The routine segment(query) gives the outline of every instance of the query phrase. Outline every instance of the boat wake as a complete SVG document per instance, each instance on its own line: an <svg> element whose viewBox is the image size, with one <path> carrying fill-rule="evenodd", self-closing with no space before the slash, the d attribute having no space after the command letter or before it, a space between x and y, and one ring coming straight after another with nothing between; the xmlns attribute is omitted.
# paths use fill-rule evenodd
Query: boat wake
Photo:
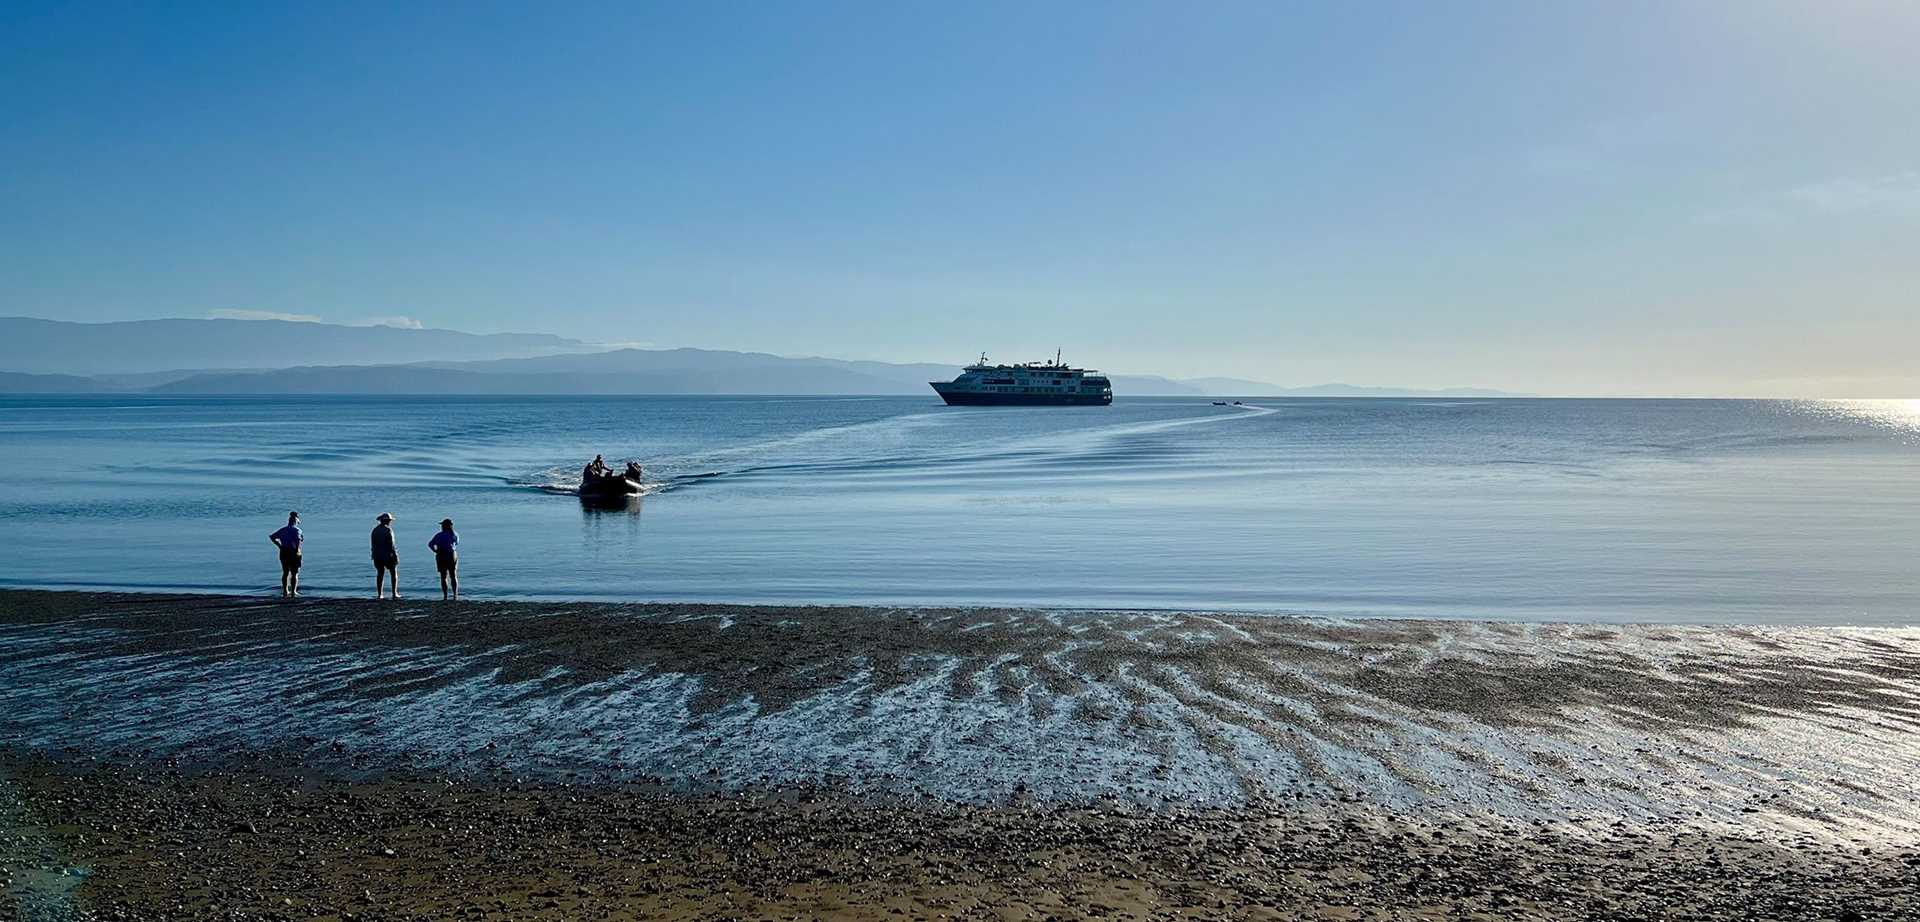
<svg viewBox="0 0 1920 922"><path fill-rule="evenodd" d="M1167 418L1063 428L1037 428L1034 420L1056 425L1060 417L1028 409L917 413L846 425L830 426L680 457L650 460L648 471L665 475L644 484L642 496L722 482L749 484L804 477L818 487L840 482L971 480L1074 471L1110 475L1128 468L1153 469L1154 476L1177 475L1181 469L1173 459L1208 452L1204 440L1169 437L1190 428L1224 425L1280 413L1275 407L1236 404L1193 408L1203 412ZM571 465L554 465L510 482L557 495L578 495L580 479ZM1000 424L998 431L979 432L981 421Z"/></svg>

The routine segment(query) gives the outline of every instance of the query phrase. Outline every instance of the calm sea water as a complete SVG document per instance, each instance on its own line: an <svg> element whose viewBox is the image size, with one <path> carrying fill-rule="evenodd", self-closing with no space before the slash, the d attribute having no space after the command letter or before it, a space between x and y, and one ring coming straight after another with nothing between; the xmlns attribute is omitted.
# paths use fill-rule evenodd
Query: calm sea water
<svg viewBox="0 0 1920 922"><path fill-rule="evenodd" d="M1111 408L949 409L928 398L0 398L0 585L272 592L278 569L266 535L299 508L308 539L304 587L309 594L370 594L367 533L381 510L398 516L404 588L418 596L434 591L427 540L443 515L457 521L469 596L1221 609L1331 614L1553 620L1847 624L1920 624L1920 402L1259 399L1221 408L1204 399L1121 399ZM643 462L655 491L619 509L590 508L562 492L593 453Z"/></svg>

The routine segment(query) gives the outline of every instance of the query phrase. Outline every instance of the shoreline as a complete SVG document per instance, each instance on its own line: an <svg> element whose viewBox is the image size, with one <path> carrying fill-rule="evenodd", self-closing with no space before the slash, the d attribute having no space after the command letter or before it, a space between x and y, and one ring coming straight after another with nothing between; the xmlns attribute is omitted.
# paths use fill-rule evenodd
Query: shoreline
<svg viewBox="0 0 1920 922"><path fill-rule="evenodd" d="M223 752L289 753L350 780L382 767L461 774L660 781L692 789L843 782L850 790L985 802L1019 795L1049 801L1202 804L1354 792L1395 808L1480 811L1522 819L1625 813L1649 822L1771 823L1783 831L1859 829L1920 836L1920 629L1631 626L1303 618L1171 612L302 599L0 591L0 744L217 763ZM1864 743L1886 748L1888 760L1847 758ZM1806 756L1823 745L1843 754L1830 764Z"/></svg>
<svg viewBox="0 0 1920 922"><path fill-rule="evenodd" d="M479 908L473 918L921 917L1354 918L1644 918L1649 916L1888 919L1920 908L1920 630L1331 620L1212 613L300 599L0 590L0 797L13 790L40 856L6 857L10 889L54 881L95 919L447 918L452 902Z"/></svg>
<svg viewBox="0 0 1920 922"><path fill-rule="evenodd" d="M1346 610L1208 606L1075 605L1032 602L961 602L882 600L751 599L706 596L682 598L566 594L498 595L463 591L463 598L444 604L435 595L438 586L426 584L398 602L408 605L449 604L549 606L568 605L614 608L680 608L806 611L967 612L1021 612L1046 615L1210 616L1337 623L1366 622L1509 625L1519 627L1681 629L1890 631L1920 633L1920 614L1911 621L1785 622L1759 618L1641 618L1520 617L1504 609L1485 617L1450 617L1425 611L1377 608ZM265 582L249 589L227 586L158 586L0 579L0 593L33 593L138 598L288 602L274 585ZM305 585L293 604L376 604L361 591L307 590ZM432 572L424 563L418 569Z"/></svg>

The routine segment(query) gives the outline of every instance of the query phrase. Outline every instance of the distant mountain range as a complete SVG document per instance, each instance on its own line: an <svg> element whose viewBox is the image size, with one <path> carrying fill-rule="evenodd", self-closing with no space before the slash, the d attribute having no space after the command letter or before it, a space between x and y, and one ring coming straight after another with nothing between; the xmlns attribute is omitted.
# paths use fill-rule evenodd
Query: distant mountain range
<svg viewBox="0 0 1920 922"><path fill-rule="evenodd" d="M472 334L448 330L360 326L276 320L170 319L89 324L20 317L0 317L0 371L41 374L120 375L188 369L263 369L298 365L395 364L428 361L467 361L593 351L603 347L546 334Z"/></svg>
<svg viewBox="0 0 1920 922"><path fill-rule="evenodd" d="M167 395L256 394L714 394L929 395L928 382L955 377L959 365L900 364L703 349L610 349L575 340L537 334L478 335L442 330L418 330L265 320L162 320L99 324L0 317L0 393L74 393L139 392ZM1333 385L1290 389L1263 382L1228 378L1170 379L1157 376L1114 374L1115 393L1124 396L1511 396L1487 390L1415 391Z"/></svg>
<svg viewBox="0 0 1920 922"><path fill-rule="evenodd" d="M799 394L844 395L930 394L928 381L950 379L959 373L959 366L783 357L769 354L683 348L668 350L623 349L589 354L476 362L365 366L317 366L253 372L196 374L148 388L158 394L364 394L387 393L465 394ZM1116 388L1123 394L1202 395L1209 392L1164 377L1113 375Z"/></svg>
<svg viewBox="0 0 1920 922"><path fill-rule="evenodd" d="M17 394L88 393L96 393L112 389L93 378L58 374L28 374L9 372L0 372L0 393Z"/></svg>

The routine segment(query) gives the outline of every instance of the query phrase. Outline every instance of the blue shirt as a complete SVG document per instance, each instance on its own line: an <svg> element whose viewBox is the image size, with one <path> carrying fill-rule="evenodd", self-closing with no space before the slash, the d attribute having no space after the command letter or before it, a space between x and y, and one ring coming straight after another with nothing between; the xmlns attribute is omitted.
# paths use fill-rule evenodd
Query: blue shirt
<svg viewBox="0 0 1920 922"><path fill-rule="evenodd" d="M455 553L458 541L457 533L450 531L440 531L428 543L429 548L439 554L450 554Z"/></svg>
<svg viewBox="0 0 1920 922"><path fill-rule="evenodd" d="M283 550L296 552L300 550L303 539L302 531L296 525L290 524L273 533L270 537L276 541Z"/></svg>

